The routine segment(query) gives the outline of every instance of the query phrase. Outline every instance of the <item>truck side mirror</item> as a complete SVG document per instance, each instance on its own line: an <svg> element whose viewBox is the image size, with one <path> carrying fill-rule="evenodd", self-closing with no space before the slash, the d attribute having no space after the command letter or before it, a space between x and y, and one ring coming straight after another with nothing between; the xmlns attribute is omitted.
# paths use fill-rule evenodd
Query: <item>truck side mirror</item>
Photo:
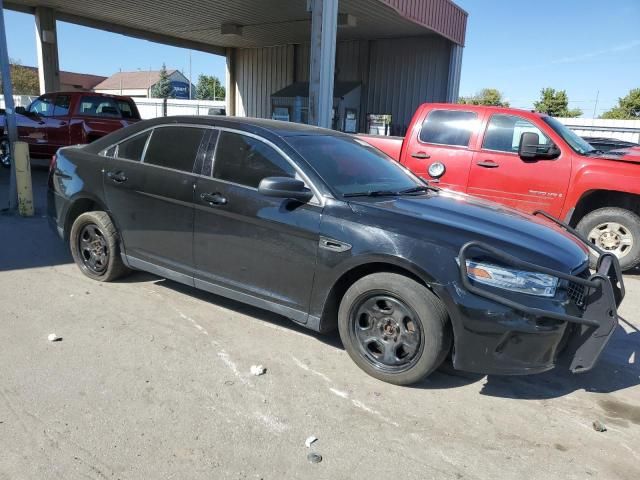
<svg viewBox="0 0 640 480"><path fill-rule="evenodd" d="M15 108L15 113L23 115L26 115L27 113L27 111L25 107L23 106L18 106L16 107Z"/></svg>
<svg viewBox="0 0 640 480"><path fill-rule="evenodd" d="M526 160L534 160L538 158L539 136L537 133L531 132L525 132L521 134L521 135L518 153L521 159Z"/></svg>

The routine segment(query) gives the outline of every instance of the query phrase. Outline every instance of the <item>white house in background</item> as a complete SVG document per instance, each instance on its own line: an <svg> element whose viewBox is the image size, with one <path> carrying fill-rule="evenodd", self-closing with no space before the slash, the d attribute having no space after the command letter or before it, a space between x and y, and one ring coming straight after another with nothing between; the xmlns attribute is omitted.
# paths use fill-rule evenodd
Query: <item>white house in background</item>
<svg viewBox="0 0 640 480"><path fill-rule="evenodd" d="M94 87L94 91L102 93L142 98L151 98L151 89L160 81L160 71L140 71L130 72L119 72L106 79ZM172 70L167 70L173 89L173 97L179 99L189 99L189 79L184 76L180 71L174 69ZM191 93L195 98L195 86L192 85Z"/></svg>

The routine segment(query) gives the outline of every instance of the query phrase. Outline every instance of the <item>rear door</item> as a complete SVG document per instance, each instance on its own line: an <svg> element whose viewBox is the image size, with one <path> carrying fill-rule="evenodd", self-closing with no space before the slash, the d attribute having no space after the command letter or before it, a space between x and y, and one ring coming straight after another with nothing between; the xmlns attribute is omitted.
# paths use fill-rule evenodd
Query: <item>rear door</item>
<svg viewBox="0 0 640 480"><path fill-rule="evenodd" d="M69 131L70 128L69 123L70 117L71 95L67 94L57 94L54 103L53 115L46 120L46 128L47 142L50 154L53 155L59 148L70 144Z"/></svg>
<svg viewBox="0 0 640 480"><path fill-rule="evenodd" d="M562 152L560 156L552 160L523 161L518 155L521 133L532 132L538 134L541 145L549 145L551 141L548 136L529 120L518 115L506 114L492 114L488 119L480 147L473 160L469 179L468 193L507 205L528 212L543 210L553 215L560 215L564 201L564 193L567 188L571 171L571 157L569 152Z"/></svg>
<svg viewBox="0 0 640 480"><path fill-rule="evenodd" d="M469 172L473 155L472 146L476 136L480 122L478 112L461 110L435 109L428 112L425 119L421 125L409 132L410 137L405 140L407 147L404 152L402 163L417 175L442 187L460 191L466 191ZM434 164L440 164L444 169L444 174L436 179L429 174L429 168Z"/></svg>
<svg viewBox="0 0 640 480"><path fill-rule="evenodd" d="M219 138L212 171L209 162L205 161L205 170L197 182L195 218L195 244L194 249L196 286L218 293L223 293L219 288L228 288L245 295L242 300L251 303L251 298L277 303L292 310L282 312L301 322L307 318L298 317L298 313L307 311L314 274L322 208L317 199L305 204L281 198L266 197L259 193L257 187L263 178L274 176L300 177L298 171L278 148L258 137L243 133L223 130Z"/></svg>
<svg viewBox="0 0 640 480"><path fill-rule="evenodd" d="M105 162L104 188L108 207L115 221L123 241L126 254L131 265L186 283L192 283L193 257L193 233L194 217L193 196L197 175L193 173L196 160L210 133L210 129L186 125L158 126L129 138L107 152L112 158Z"/></svg>

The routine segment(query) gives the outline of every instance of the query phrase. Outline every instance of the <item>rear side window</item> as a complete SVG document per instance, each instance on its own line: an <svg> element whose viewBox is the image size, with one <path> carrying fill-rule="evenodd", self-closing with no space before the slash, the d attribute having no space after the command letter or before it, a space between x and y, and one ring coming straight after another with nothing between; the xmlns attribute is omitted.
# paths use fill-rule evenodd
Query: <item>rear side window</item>
<svg viewBox="0 0 640 480"><path fill-rule="evenodd" d="M144 163L150 164L187 172L192 172L195 160L205 133L205 129L195 127L177 126L171 126L169 127L159 127L154 129L145 154Z"/></svg>
<svg viewBox="0 0 640 480"><path fill-rule="evenodd" d="M214 161L213 174L215 178L251 187L257 188L262 179L273 176L288 177L295 177L296 170L287 160L274 149L263 142L248 136L227 132L222 132L219 141Z"/></svg>
<svg viewBox="0 0 640 480"><path fill-rule="evenodd" d="M456 110L433 110L428 115L422 126L419 137L420 141L427 143L455 146L461 146L468 147L471 136L477 125L477 114L473 112L460 111Z"/></svg>
<svg viewBox="0 0 640 480"><path fill-rule="evenodd" d="M129 101L123 100L117 100L117 104L123 119L138 119L139 117L137 110Z"/></svg>
<svg viewBox="0 0 640 480"><path fill-rule="evenodd" d="M496 114L491 117L483 141L482 148L489 150L500 151L514 153L518 152L520 143L521 135L526 132L536 133L538 135L540 144L550 144L550 139L543 134L541 130L529 121L517 116L510 115Z"/></svg>
<svg viewBox="0 0 640 480"><path fill-rule="evenodd" d="M79 113L83 115L113 118L121 118L121 113L117 103L114 99L106 97L92 96L82 96L80 102Z"/></svg>
<svg viewBox="0 0 640 480"><path fill-rule="evenodd" d="M117 150L114 154L119 158L136 161L140 161L142 157L147 140L150 134L150 130L125 140L117 145ZM112 156L108 154L112 151L112 147L106 151L106 156Z"/></svg>

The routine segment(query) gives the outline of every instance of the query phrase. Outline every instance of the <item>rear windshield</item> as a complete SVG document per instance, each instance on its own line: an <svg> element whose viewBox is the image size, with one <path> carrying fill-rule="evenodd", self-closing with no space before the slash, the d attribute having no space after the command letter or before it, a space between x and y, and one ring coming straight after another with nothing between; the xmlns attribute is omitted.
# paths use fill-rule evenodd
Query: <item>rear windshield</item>
<svg viewBox="0 0 640 480"><path fill-rule="evenodd" d="M82 115L111 118L132 119L139 119L140 117L135 104L129 100L98 96L83 96L80 101L79 112Z"/></svg>

